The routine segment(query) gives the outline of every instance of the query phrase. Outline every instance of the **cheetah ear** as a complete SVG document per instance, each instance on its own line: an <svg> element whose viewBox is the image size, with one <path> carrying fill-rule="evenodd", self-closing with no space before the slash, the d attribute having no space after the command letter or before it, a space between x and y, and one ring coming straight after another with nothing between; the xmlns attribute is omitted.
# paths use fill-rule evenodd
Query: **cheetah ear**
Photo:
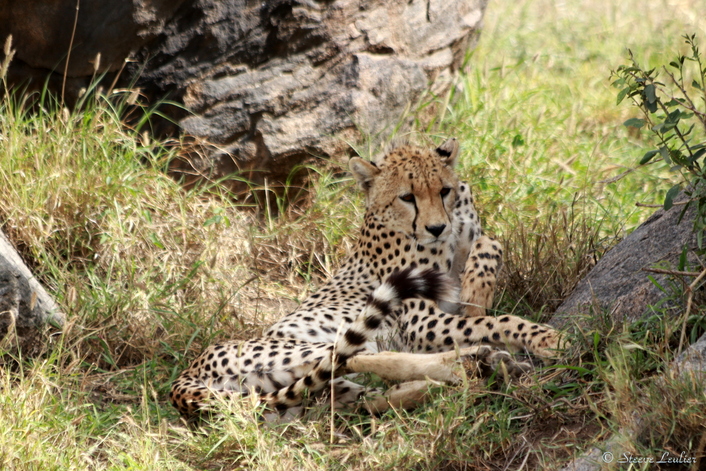
<svg viewBox="0 0 706 471"><path fill-rule="evenodd" d="M349 169L357 181L358 185L363 191L367 192L371 185L371 181L379 174L380 170L373 162L366 161L358 157L352 157L349 162Z"/></svg>
<svg viewBox="0 0 706 471"><path fill-rule="evenodd" d="M455 166L459 153L460 147L457 138L451 138L447 140L436 149L436 153L440 156L441 160L449 167L453 168Z"/></svg>

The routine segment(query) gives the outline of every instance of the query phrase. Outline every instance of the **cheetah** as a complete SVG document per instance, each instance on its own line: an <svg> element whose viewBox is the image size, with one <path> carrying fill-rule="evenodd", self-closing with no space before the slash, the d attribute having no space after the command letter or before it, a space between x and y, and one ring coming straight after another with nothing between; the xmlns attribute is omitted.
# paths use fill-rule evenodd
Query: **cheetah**
<svg viewBox="0 0 706 471"><path fill-rule="evenodd" d="M434 150L406 144L395 146L375 162L353 157L348 167L365 196L366 211L353 252L329 281L292 312L267 329L262 337L246 341L226 341L207 347L173 383L169 400L186 419L192 418L215 397L244 397L255 393L271 414L297 415L304 400L332 387L334 407L350 407L359 403L375 414L392 407L413 407L425 399L429 381L454 384L460 382L466 373L519 375L531 368L530 364L514 360L509 352L526 351L548 361L564 346L559 332L511 315L487 316L485 311L491 306L503 252L499 243L483 235L469 184L460 181L453 169L460 153L457 139L450 139ZM374 373L385 380L402 382L384 392L370 391L352 380L359 373Z"/></svg>

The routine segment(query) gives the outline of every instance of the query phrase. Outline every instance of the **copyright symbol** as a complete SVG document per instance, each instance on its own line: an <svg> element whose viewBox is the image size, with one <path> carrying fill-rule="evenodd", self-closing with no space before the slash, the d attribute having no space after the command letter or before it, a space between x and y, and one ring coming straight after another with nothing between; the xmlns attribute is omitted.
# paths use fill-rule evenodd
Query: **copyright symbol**
<svg viewBox="0 0 706 471"><path fill-rule="evenodd" d="M603 461L606 463L610 463L613 461L614 457L612 453L610 452L605 452L602 456Z"/></svg>

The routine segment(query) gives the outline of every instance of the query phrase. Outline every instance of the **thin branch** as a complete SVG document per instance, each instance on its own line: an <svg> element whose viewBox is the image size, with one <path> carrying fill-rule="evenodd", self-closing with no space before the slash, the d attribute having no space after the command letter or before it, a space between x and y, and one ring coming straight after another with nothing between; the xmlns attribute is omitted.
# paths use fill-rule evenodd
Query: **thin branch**
<svg viewBox="0 0 706 471"><path fill-rule="evenodd" d="M689 276L694 277L698 276L703 272L689 272L683 271L671 270L652 268L643 268L642 271L654 273L674 275L677 276Z"/></svg>
<svg viewBox="0 0 706 471"><path fill-rule="evenodd" d="M597 183L604 184L608 184L615 183L636 170L636 168L629 168L629 169L625 171L614 177L598 181Z"/></svg>
<svg viewBox="0 0 706 471"><path fill-rule="evenodd" d="M74 21L73 28L66 60L64 71L64 75L62 83L61 99L62 107L65 103L65 89L67 78L69 64L71 52L72 49L76 31L78 18L80 0L76 0L76 11Z"/></svg>
<svg viewBox="0 0 706 471"><path fill-rule="evenodd" d="M634 204L639 207L655 208L659 208L663 207L663 204L650 204L638 202ZM674 201L673 206L685 205L689 203L697 200L699 198L695 198L685 201L675 202Z"/></svg>
<svg viewBox="0 0 706 471"><path fill-rule="evenodd" d="M696 109L693 102L688 95L687 91L683 87L675 78L671 72L664 67L665 71L675 85L679 88L685 99L689 103L684 103L671 95L671 100L678 101L682 107L683 106L693 112L698 118L705 130L706 130L706 113L700 111Z"/></svg>
<svg viewBox="0 0 706 471"><path fill-rule="evenodd" d="M692 304L693 298L693 294L694 290L698 284L706 274L706 268L698 276L687 288L688 297L687 298L687 307L685 312L680 336L680 340L678 349L677 354L681 354L683 347L685 338L686 328Z"/></svg>

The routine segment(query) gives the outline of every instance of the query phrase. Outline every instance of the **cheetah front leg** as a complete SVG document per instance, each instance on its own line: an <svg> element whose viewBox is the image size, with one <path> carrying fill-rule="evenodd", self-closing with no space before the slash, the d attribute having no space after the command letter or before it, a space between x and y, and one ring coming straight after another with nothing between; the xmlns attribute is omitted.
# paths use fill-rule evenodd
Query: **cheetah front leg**
<svg viewBox="0 0 706 471"><path fill-rule="evenodd" d="M473 319L456 325L463 325L463 329L458 329L453 339L461 345L479 342L507 348L513 351L527 350L546 361L557 356L556 350L568 347L567 341L562 341L561 334L550 327L538 325L515 316L506 316L494 317L486 316L486 310L492 307L498 274L502 264L502 247L500 243L486 236L481 236L474 243L461 276L461 291L459 297L465 316Z"/></svg>
<svg viewBox="0 0 706 471"><path fill-rule="evenodd" d="M500 243L486 236L482 236L474 242L461 275L461 290L459 298L463 308L463 313L468 317L484 316L487 309L492 307L498 274L502 264L502 248Z"/></svg>
<svg viewBox="0 0 706 471"><path fill-rule="evenodd" d="M434 312L421 312L417 310L406 313L404 322L407 327L405 348L410 351L425 352L449 351L457 345L463 347L478 345L488 345L514 352L528 351L541 359L548 364L559 356L559 351L569 347L568 341L563 337L562 333L547 326L536 324L516 316L506 315L498 317L486 316L470 317Z"/></svg>

